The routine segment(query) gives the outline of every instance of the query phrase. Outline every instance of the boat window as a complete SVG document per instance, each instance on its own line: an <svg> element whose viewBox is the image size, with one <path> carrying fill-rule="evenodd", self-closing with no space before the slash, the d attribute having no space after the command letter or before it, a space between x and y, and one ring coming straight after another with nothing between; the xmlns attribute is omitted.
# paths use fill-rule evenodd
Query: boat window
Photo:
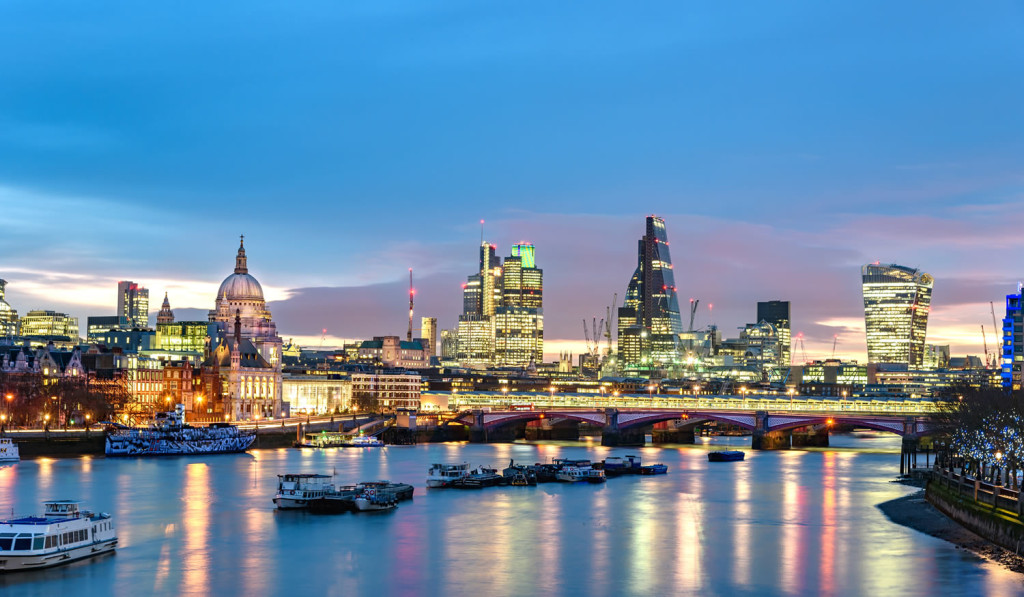
<svg viewBox="0 0 1024 597"><path fill-rule="evenodd" d="M44 537L40 535L35 535L33 542L33 549L38 550L44 548Z"/></svg>
<svg viewBox="0 0 1024 597"><path fill-rule="evenodd" d="M19 537L15 539L13 550L27 550L31 549L31 537Z"/></svg>
<svg viewBox="0 0 1024 597"><path fill-rule="evenodd" d="M10 550L12 548L13 538L14 534L0 534L0 551L6 550Z"/></svg>

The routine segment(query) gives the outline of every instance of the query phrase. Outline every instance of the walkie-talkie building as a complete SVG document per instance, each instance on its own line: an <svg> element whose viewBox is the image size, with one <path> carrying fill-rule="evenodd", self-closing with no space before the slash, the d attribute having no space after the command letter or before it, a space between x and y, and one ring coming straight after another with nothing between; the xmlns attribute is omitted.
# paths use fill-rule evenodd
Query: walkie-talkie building
<svg viewBox="0 0 1024 597"><path fill-rule="evenodd" d="M894 264L874 264L862 266L862 286L865 314L865 323L868 357L869 363L903 363L913 368L923 366L928 317L934 280L932 276L919 270Z"/></svg>
<svg viewBox="0 0 1024 597"><path fill-rule="evenodd" d="M671 366L679 362L679 335L682 331L682 327L665 223L662 218L649 215L646 219L646 233L638 242L638 265L628 284L624 305L618 312L619 359L622 366L647 368Z"/></svg>

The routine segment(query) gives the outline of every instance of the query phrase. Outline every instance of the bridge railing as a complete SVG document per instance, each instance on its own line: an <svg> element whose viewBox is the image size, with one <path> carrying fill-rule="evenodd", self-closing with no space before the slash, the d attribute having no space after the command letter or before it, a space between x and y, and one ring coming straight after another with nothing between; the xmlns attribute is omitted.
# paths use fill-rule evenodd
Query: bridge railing
<svg viewBox="0 0 1024 597"><path fill-rule="evenodd" d="M509 408L526 404L539 408L637 408L736 411L758 411L801 413L843 413L921 415L933 414L939 411L939 404L930 400L906 399L884 400L816 398L808 397L791 398L787 397L726 395L716 396L694 395L634 394L613 396L577 393L539 393L465 392L449 394L449 405L458 409L485 407L498 408Z"/></svg>

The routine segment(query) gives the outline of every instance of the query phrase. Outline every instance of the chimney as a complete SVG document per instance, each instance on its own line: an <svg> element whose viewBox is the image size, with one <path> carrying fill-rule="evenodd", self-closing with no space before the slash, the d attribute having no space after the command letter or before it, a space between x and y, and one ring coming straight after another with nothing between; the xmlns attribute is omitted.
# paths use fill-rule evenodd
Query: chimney
<svg viewBox="0 0 1024 597"><path fill-rule="evenodd" d="M235 326L234 332L235 340L235 344L240 344L241 338L241 327L240 310L236 309Z"/></svg>

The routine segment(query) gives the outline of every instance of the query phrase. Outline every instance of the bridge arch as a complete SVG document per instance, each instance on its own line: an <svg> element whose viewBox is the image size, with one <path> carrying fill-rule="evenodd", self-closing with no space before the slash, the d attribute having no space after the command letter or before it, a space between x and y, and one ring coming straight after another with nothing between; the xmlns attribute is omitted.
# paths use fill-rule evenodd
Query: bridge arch
<svg viewBox="0 0 1024 597"><path fill-rule="evenodd" d="M620 411L618 415L619 429L626 429L650 425L661 422L678 419L689 419L694 426L710 420L739 426L745 429L754 430L756 426L756 418L752 415L748 415L740 413L686 412L628 413Z"/></svg>
<svg viewBox="0 0 1024 597"><path fill-rule="evenodd" d="M808 426L825 425L831 421L833 424L846 425L878 431L891 433L901 436L908 435L903 421L890 419L884 420L874 420L867 418L857 418L822 415L818 416L794 417L776 417L784 420L774 424L770 415L768 420L767 431L785 431Z"/></svg>

